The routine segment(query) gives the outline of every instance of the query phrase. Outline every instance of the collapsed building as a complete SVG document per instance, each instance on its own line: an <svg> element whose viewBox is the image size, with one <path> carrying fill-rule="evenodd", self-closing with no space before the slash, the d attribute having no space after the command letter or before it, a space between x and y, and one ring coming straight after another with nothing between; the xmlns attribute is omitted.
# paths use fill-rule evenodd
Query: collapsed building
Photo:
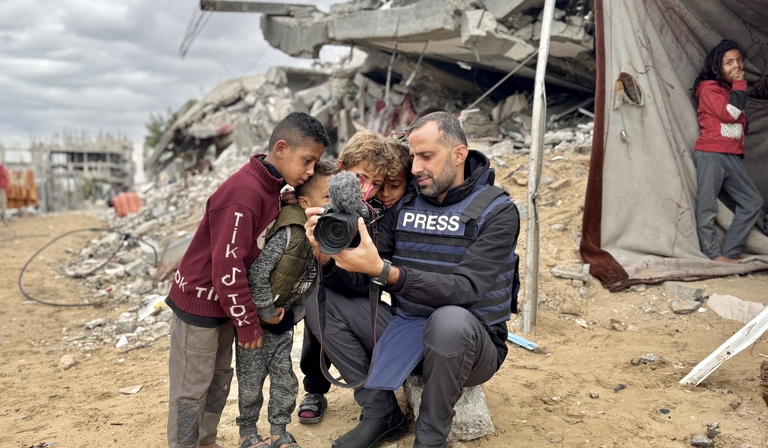
<svg viewBox="0 0 768 448"><path fill-rule="evenodd" d="M66 133L45 139L33 137L28 148L0 148L0 158L10 171L9 208L39 207L44 211L56 212L82 208L86 199L96 199L130 189L133 185L134 165L132 160L133 144L127 137L120 135L100 134L93 138L84 133L78 135Z"/></svg>
<svg viewBox="0 0 768 448"><path fill-rule="evenodd" d="M519 149L530 145L531 101L543 0L487 1L395 0L388 1L360 0L332 5L329 13L320 12L315 6L220 0L201 0L201 9L209 11L233 11L262 13L261 26L265 39L274 47L296 57L317 58L323 45L345 45L350 52L337 63L305 69L273 66L266 75L247 76L222 83L201 99L178 112L179 118L158 142L145 166L151 179L181 156L189 170L200 169L200 162L213 147L216 157L233 142L246 153L261 150L276 123L288 113L301 110L320 119L331 137L330 155L335 155L352 134L363 128L384 133L403 132L419 115L440 109L461 115L467 136L495 142L511 138ZM590 2L585 0L558 0L552 28L547 77L547 108L551 126L570 126L590 119L595 85L594 27Z"/></svg>

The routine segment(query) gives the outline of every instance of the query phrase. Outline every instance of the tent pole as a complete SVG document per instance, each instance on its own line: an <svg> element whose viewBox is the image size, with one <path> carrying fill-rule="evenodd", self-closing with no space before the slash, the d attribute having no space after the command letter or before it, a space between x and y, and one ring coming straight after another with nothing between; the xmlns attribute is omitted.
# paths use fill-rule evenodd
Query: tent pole
<svg viewBox="0 0 768 448"><path fill-rule="evenodd" d="M543 11L542 25L534 87L530 157L528 179L528 215L527 226L524 286L523 321L523 332L527 333L531 331L531 326L537 324L539 256L539 223L537 206L542 164L544 134L546 129L546 103L545 78L550 38L550 33L555 3L555 0L546 0Z"/></svg>

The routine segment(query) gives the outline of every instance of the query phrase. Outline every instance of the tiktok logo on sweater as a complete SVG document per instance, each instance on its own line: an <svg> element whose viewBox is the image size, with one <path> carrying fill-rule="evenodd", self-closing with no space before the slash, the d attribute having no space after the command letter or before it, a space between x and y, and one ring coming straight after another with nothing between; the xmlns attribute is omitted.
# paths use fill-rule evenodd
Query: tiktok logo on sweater
<svg viewBox="0 0 768 448"><path fill-rule="evenodd" d="M276 221L276 219L275 219L268 225L266 227L260 235L258 236L257 241L257 246L259 250L263 250L264 247L266 242L266 237L269 232L274 225Z"/></svg>

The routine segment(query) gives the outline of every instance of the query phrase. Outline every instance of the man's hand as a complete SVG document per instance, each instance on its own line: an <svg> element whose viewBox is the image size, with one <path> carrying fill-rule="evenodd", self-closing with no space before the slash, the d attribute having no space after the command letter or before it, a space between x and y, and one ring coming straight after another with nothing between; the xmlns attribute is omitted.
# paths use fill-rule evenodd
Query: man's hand
<svg viewBox="0 0 768 448"><path fill-rule="evenodd" d="M280 323L284 316L285 311L284 308L277 308L277 314L274 316L268 319L262 319L261 322L271 325L274 325Z"/></svg>
<svg viewBox="0 0 768 448"><path fill-rule="evenodd" d="M312 247L314 256L317 258L321 266L327 264L330 260L330 256L321 252L319 245L314 237L314 229L320 217L325 211L325 209L321 207L311 207L304 210L308 220L305 224L306 235L309 240Z"/></svg>
<svg viewBox="0 0 768 448"><path fill-rule="evenodd" d="M357 272L366 274L373 277L379 276L383 269L384 263L380 256L376 247L373 243L362 218L358 218L358 230L361 241L358 247L351 249L346 249L331 257L335 260L337 266L349 272Z"/></svg>
<svg viewBox="0 0 768 448"><path fill-rule="evenodd" d="M242 342L238 342L239 346L247 349L251 349L260 348L262 345L262 339L260 336L259 338L253 341L247 342L246 343Z"/></svg>

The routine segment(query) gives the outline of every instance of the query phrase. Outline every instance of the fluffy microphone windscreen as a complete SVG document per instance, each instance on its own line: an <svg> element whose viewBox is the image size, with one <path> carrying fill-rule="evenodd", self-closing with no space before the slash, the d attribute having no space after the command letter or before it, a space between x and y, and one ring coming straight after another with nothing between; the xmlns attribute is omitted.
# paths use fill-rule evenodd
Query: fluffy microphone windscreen
<svg viewBox="0 0 768 448"><path fill-rule="evenodd" d="M354 213L362 202L360 182L358 178L354 173L347 171L342 171L330 177L328 184L329 197L333 207L339 211L350 213Z"/></svg>

